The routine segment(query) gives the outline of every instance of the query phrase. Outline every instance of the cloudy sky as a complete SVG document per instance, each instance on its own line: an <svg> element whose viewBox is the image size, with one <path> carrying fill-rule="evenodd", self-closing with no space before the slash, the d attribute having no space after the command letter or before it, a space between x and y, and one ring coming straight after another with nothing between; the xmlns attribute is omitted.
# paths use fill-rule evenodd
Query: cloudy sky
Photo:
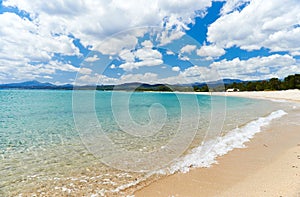
<svg viewBox="0 0 300 197"><path fill-rule="evenodd" d="M207 81L222 78L229 78L247 80L267 79L273 77L282 78L290 74L300 73L300 5L299 0L229 0L225 1L197 0L55 0L48 1L34 0L0 0L0 83L6 83L33 80L58 84L67 83L94 84L115 84L127 82L170 83L187 83Z"/></svg>

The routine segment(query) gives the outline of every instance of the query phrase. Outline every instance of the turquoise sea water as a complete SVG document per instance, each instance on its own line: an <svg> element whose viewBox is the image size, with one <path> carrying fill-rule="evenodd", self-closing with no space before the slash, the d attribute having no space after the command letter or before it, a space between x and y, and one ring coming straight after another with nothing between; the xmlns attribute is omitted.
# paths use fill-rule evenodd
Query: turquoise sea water
<svg viewBox="0 0 300 197"><path fill-rule="evenodd" d="M110 195L119 194L127 187L145 179L155 171L154 167L167 168L180 159L184 155L188 155L191 150L200 146L204 140L208 140L225 135L230 131L260 117L268 116L272 112L284 108L283 104L266 101L241 98L186 94L164 93L147 93L77 91L75 94L71 91L29 90L0 90L0 194L4 196L28 195L34 194L43 196L56 195L71 195L75 196L96 194L100 195ZM106 146L106 137L115 147ZM145 171L141 172L139 166L143 166ZM94 117L98 121L91 121ZM95 98L94 102L89 98Z"/></svg>

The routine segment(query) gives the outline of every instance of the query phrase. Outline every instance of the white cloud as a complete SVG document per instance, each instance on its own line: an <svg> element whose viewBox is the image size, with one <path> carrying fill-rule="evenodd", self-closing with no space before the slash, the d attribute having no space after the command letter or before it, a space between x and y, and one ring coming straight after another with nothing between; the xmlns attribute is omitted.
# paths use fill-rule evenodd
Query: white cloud
<svg viewBox="0 0 300 197"><path fill-rule="evenodd" d="M182 71L176 76L160 79L161 83L176 84L184 84L198 82L204 82L215 81L226 78L238 79L247 80L254 80L269 79L273 77L283 78L288 75L300 72L300 62L297 62L292 56L288 55L272 55L265 57L257 57L251 58L247 60L241 60L238 58L228 61L229 60L224 60L217 62L212 63L209 67L199 66L196 65L188 68Z"/></svg>
<svg viewBox="0 0 300 197"><path fill-rule="evenodd" d="M178 72L178 74L176 75L164 78L157 78L155 82L157 83L172 84L190 84L196 82L202 82L215 81L220 79L220 77L217 72L213 69L211 69L206 67L196 66L192 66L194 67L190 67L182 71Z"/></svg>
<svg viewBox="0 0 300 197"><path fill-rule="evenodd" d="M172 71L178 72L179 70L180 72L180 67L176 66L174 66L173 68L172 66Z"/></svg>
<svg viewBox="0 0 300 197"><path fill-rule="evenodd" d="M178 57L180 60L187 61L189 61L191 59L187 56L182 56L180 53Z"/></svg>
<svg viewBox="0 0 300 197"><path fill-rule="evenodd" d="M163 63L162 56L162 55L159 51L149 48L142 48L135 51L123 50L120 55L121 58L126 61L126 62L120 65L119 67L126 71L132 71L133 69L137 69L141 67L148 66L155 66L159 65ZM135 60L138 59L138 61Z"/></svg>
<svg viewBox="0 0 300 197"><path fill-rule="evenodd" d="M187 45L183 47L182 47L180 51L182 53L186 53L190 54L192 52L196 49L196 45Z"/></svg>
<svg viewBox="0 0 300 197"><path fill-rule="evenodd" d="M146 48L152 48L153 47L153 43L149 40L145 40L145 41L141 43L142 46Z"/></svg>
<svg viewBox="0 0 300 197"><path fill-rule="evenodd" d="M146 60L138 62L127 62L123 64L122 63L119 67L125 70L126 71L132 71L134 69L138 69L139 67L150 66L157 66L163 63L163 61L159 59L156 59L152 60Z"/></svg>
<svg viewBox="0 0 300 197"><path fill-rule="evenodd" d="M51 61L47 64L41 64L38 66L43 66L39 68L45 67L43 68L47 68L53 73L54 73L56 69L57 70L68 72L77 72L81 69L80 68L74 67L74 66L70 64L66 64L58 61Z"/></svg>
<svg viewBox="0 0 300 197"><path fill-rule="evenodd" d="M15 14L6 12L0 15L1 28L0 33L1 38L0 43L3 50L1 50L0 57L3 58L8 54L15 55L12 57L16 60L23 58L31 59L29 61L39 61L48 60L52 57L54 53L62 53L65 55L80 55L79 50L73 43L73 39L65 35L58 35L52 36L49 32L45 33L41 31L36 23L25 18L22 18Z"/></svg>
<svg viewBox="0 0 300 197"><path fill-rule="evenodd" d="M88 75L92 73L92 70L88 68L80 68L78 71L79 73Z"/></svg>
<svg viewBox="0 0 300 197"><path fill-rule="evenodd" d="M35 67L31 64L32 62L46 64L53 60L54 54L81 56L79 49L73 44L74 40L73 36L81 42L85 47L90 46L94 49L98 50L104 54L113 55L118 54L121 50L134 48L138 42L137 38L144 35L145 30L138 29L129 35L124 34L110 38L109 42L103 42L104 39L118 32L137 27L146 26L150 26L167 27L157 40L162 44L169 43L173 40L181 37L187 28L186 24L193 22L195 16L204 13L204 10L211 5L211 0L201 0L196 2L193 0L165 0L143 1L130 0L126 1L118 0L103 0L99 1L87 0L54 0L50 1L26 0L3 0L2 6L6 7L10 6L29 13L31 20L20 17L12 13L6 13L0 14L0 21L1 25L0 34L1 38L0 43L1 48L0 53L0 59L5 60L9 64L0 66L5 67L16 64L25 66L21 70L29 70ZM16 78L20 76L33 78L37 75L22 72L18 74L7 72L8 67L0 71L7 77ZM151 43L145 41L144 46L151 48ZM97 60L96 59L88 58L87 61ZM196 13L195 10L202 10ZM156 58L155 62L159 63Z"/></svg>
<svg viewBox="0 0 300 197"><path fill-rule="evenodd" d="M139 49L134 53L136 57L137 58L141 60L149 60L158 59L162 59L162 54L157 50L146 48L141 48L143 49Z"/></svg>
<svg viewBox="0 0 300 197"><path fill-rule="evenodd" d="M169 50L167 50L166 53L168 55L174 55L175 53Z"/></svg>
<svg viewBox="0 0 300 197"><path fill-rule="evenodd" d="M218 19L208 27L207 40L210 42L215 43L219 46L226 48L228 48L236 45L246 50L255 50L263 47L271 49L271 51L288 51L292 54L296 54L300 52L299 45L295 44L300 42L299 32L300 16L299 12L300 8L300 4L298 0L283 1L277 0L268 1L258 0L252 0L242 11L235 11L225 15L228 11L224 11L224 15ZM238 5L237 1L233 1L233 5L237 6ZM231 10L235 8L230 8Z"/></svg>
<svg viewBox="0 0 300 197"><path fill-rule="evenodd" d="M47 76L54 77L50 75L53 75L57 73L57 71L71 72L75 72L84 73L88 74L92 72L92 70L85 68L80 69L72 65L57 61L51 61L44 63L34 64L34 65L26 62L26 61L22 62L6 60L4 59L0 59L0 73L4 73L3 80L11 81L12 80L29 80L39 78L44 78L45 74Z"/></svg>
<svg viewBox="0 0 300 197"><path fill-rule="evenodd" d="M245 3L249 3L251 1L249 0L227 0L225 4L222 8L221 10L221 14L224 15L229 13L233 11L236 11L238 7L245 4Z"/></svg>
<svg viewBox="0 0 300 197"><path fill-rule="evenodd" d="M105 37L132 27L145 26L161 26L162 22L166 17L169 18L168 26L186 24L192 22L196 14L195 10L204 10L211 5L211 0L201 0L197 2L193 0L176 1L172 0L165 0L143 1L129 0L125 2L121 0L101 1L85 0L84 2L80 0L67 0L63 1L57 0L53 0L50 2L43 2L36 0L25 0L21 1L13 0L4 0L3 5L6 6L14 6L29 13L34 18L39 22L40 27L45 29L50 32L61 33L65 34L70 32L76 37L80 39L85 46L93 44L99 44L103 39Z"/></svg>
<svg viewBox="0 0 300 197"><path fill-rule="evenodd" d="M288 55L281 55L275 54L277 55L273 55L265 57L254 57L247 60L241 60L238 58L229 61L223 60L219 62L215 62L210 65L210 68L217 70L220 75L224 78L233 78L237 79L250 80L267 79L273 77L284 77L289 74L293 74L300 71L300 64L296 62L296 61L292 56ZM282 73L285 69L284 76Z"/></svg>
<svg viewBox="0 0 300 197"><path fill-rule="evenodd" d="M123 49L125 50L120 51L119 56L121 59L126 61L127 62L133 62L135 59L135 54L131 51L127 49Z"/></svg>
<svg viewBox="0 0 300 197"><path fill-rule="evenodd" d="M115 63L114 65L113 63L110 67L111 69L115 69L116 67Z"/></svg>
<svg viewBox="0 0 300 197"><path fill-rule="evenodd" d="M163 46L168 44L175 40L179 39L186 34L182 31L186 29L178 28L177 29L167 30L163 31L158 38L158 39L160 43L159 47L160 46Z"/></svg>
<svg viewBox="0 0 300 197"><path fill-rule="evenodd" d="M184 71L180 73L180 77L183 78L190 83L197 82L201 82L216 81L222 78L217 71L213 68L211 68L200 66L195 65L184 70Z"/></svg>
<svg viewBox="0 0 300 197"><path fill-rule="evenodd" d="M112 37L106 40L94 48L94 49L99 51L104 54L111 55L115 55L121 51L121 50L128 49L133 49L136 45L138 42L138 40L136 36L127 34L129 35L120 35Z"/></svg>
<svg viewBox="0 0 300 197"><path fill-rule="evenodd" d="M83 75L77 78L76 81L76 85L87 85L104 84L116 84L118 81L118 79L112 78L107 77L107 76L95 73L92 75Z"/></svg>
<svg viewBox="0 0 300 197"><path fill-rule="evenodd" d="M91 56L84 59L86 60L83 61L90 62L94 62L100 60L100 59L97 55L93 55L95 56Z"/></svg>
<svg viewBox="0 0 300 197"><path fill-rule="evenodd" d="M265 57L257 57L251 58L247 60L241 60L238 58L231 60L224 60L217 62L212 63L209 67L199 66L196 65L188 68L182 71L176 76L160 79L160 82L164 83L173 84L184 84L198 82L203 82L216 81L225 78L239 79L246 80L252 80L269 79L273 77L283 78L288 75L300 72L300 62L297 62L292 56L288 55L272 55Z"/></svg>
<svg viewBox="0 0 300 197"><path fill-rule="evenodd" d="M153 84L157 83L159 79L158 80L158 75L156 73L152 73L148 72L144 74L130 74L122 75L118 83L124 83L139 82Z"/></svg>
<svg viewBox="0 0 300 197"><path fill-rule="evenodd" d="M56 70L60 70L60 68L51 68L48 66L55 62L51 60L55 53L60 53L66 55L75 55L80 56L79 50L73 43L73 39L64 35L57 35L53 36L49 34L46 34L40 30L36 23L25 18L22 18L15 14L6 12L7 13L0 14L0 20L1 24L0 35L1 36L0 43L1 47L0 54L0 67L2 72L7 80L19 80L32 79L40 77L44 74L54 74ZM66 66L62 66L63 69Z"/></svg>
<svg viewBox="0 0 300 197"><path fill-rule="evenodd" d="M298 44L300 40L300 28L296 28L289 30L285 30L279 31L269 36L269 38L266 42L265 40L266 47L267 46L273 50L271 51L288 51L292 54L290 55L300 55L300 45Z"/></svg>
<svg viewBox="0 0 300 197"><path fill-rule="evenodd" d="M207 46L205 45L203 46L199 49L197 51L197 55L203 57L208 57L215 58L221 56L225 54L225 50L224 49L219 47L215 45L209 45Z"/></svg>

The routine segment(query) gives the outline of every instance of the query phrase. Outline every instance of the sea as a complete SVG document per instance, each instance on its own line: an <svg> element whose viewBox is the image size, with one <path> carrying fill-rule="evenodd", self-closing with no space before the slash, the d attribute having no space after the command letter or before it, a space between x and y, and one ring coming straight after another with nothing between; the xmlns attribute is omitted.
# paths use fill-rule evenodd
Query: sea
<svg viewBox="0 0 300 197"><path fill-rule="evenodd" d="M272 121L280 121L280 117L286 115L293 106L288 102L263 100L233 97L211 94L205 95L193 93L165 92L133 92L78 90L0 90L0 196L130 196L138 189L156 180L174 173L186 173L192 168L203 167L207 168L216 163L217 157L224 155L236 148L245 148L245 144Z"/></svg>

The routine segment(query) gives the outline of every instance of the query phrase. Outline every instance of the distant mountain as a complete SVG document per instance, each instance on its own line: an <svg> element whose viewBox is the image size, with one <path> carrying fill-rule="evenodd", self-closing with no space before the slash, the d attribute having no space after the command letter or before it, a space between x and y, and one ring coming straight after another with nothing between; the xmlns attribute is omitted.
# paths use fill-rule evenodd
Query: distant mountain
<svg viewBox="0 0 300 197"><path fill-rule="evenodd" d="M35 80L32 81L29 81L17 83L5 84L1 84L0 87L17 88L29 88L46 87L53 87L57 86L50 83L42 83Z"/></svg>
<svg viewBox="0 0 300 197"><path fill-rule="evenodd" d="M70 90L74 88L84 90L88 90L95 89L105 91L113 90L138 91L193 91L193 86L202 87L208 85L211 87L215 87L224 84L226 85L234 83L240 83L244 81L236 79L222 79L224 80L215 81L204 83L182 84L171 85L167 84L150 84L134 82L135 83L128 83L116 85L104 85L92 86L94 85L78 86L74 87L73 85L69 84L60 85L56 85L49 83L43 83L35 80L18 83L0 84L0 89L63 89Z"/></svg>
<svg viewBox="0 0 300 197"><path fill-rule="evenodd" d="M244 81L237 79L223 79L223 83L226 84L239 83L244 82Z"/></svg>
<svg viewBox="0 0 300 197"><path fill-rule="evenodd" d="M73 86L69 84L64 85L60 86L55 85L50 83L44 83L34 80L33 81L29 81L17 83L4 84L0 84L0 89L35 89L68 89L73 88Z"/></svg>

